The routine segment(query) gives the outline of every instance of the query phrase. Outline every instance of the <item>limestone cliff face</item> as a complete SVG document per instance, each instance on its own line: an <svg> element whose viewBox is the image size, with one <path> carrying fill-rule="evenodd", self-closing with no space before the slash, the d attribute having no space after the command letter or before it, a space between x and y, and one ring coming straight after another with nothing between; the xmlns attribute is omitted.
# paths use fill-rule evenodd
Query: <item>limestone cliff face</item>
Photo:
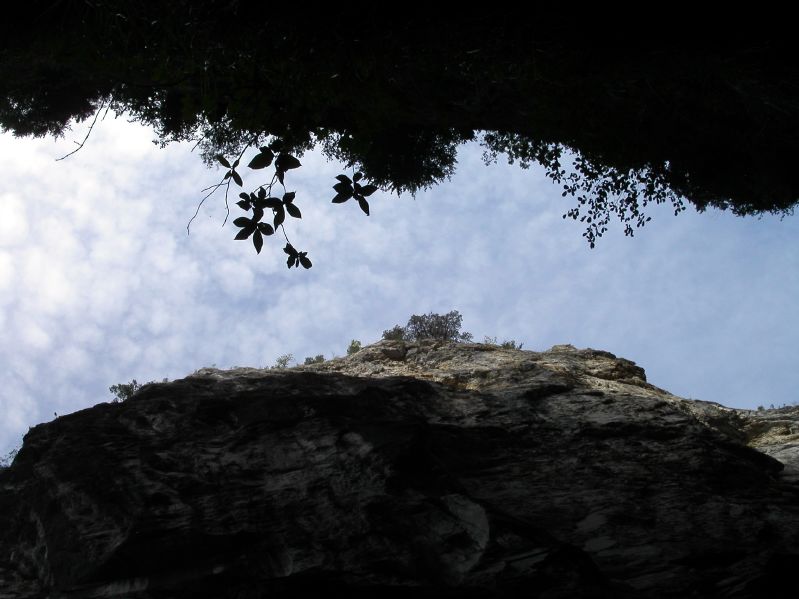
<svg viewBox="0 0 799 599"><path fill-rule="evenodd" d="M31 429L13 466L0 472L0 599L56 598L201 599L321 596L340 591L355 597L787 597L799 564L799 462L794 445L799 424L795 411L748 413L678 398L648 383L641 367L606 352L561 346L539 353L475 344L383 342L344 359L284 371L203 369L182 380L147 386L127 403L99 405Z"/></svg>

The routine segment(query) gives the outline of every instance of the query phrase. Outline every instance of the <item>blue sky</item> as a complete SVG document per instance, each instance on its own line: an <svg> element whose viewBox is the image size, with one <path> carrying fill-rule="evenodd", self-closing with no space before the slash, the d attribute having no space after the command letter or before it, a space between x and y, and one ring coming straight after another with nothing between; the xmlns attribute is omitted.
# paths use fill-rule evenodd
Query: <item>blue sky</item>
<svg viewBox="0 0 799 599"><path fill-rule="evenodd" d="M796 402L799 379L795 349L799 344L799 259L797 218L740 219L718 211L698 215L691 209L675 218L666 206L649 210L653 220L631 240L617 223L591 250L583 239L581 224L560 217L573 204L538 170L505 165L484 166L478 146L463 146L454 179L415 197L378 193L370 198L371 216L366 217L353 202L331 205L333 177L343 170L314 152L302 158L303 168L288 173L286 181L304 215L301 221L290 219L288 234L297 249L307 250L315 266L309 271L286 268L281 239L269 238L258 256L249 242L233 241L237 228L222 224L225 214L221 195L207 200L187 237L186 228L205 187L217 181L224 171L206 169L189 145L154 146L152 131L111 115L97 125L84 149L66 160L55 162L85 136L86 124L78 125L65 138L36 140L0 136L0 156L4 169L0 200L0 456L17 445L30 426L111 399L108 387L114 383L180 378L203 366L272 365L277 356L290 352L296 357L344 355L351 338L370 343L395 324L404 324L411 314L460 310L464 328L480 341L486 335L523 342L525 349L542 350L560 342L610 351L644 366L650 382L682 396L750 408ZM254 171L246 171L245 186L262 182Z"/></svg>

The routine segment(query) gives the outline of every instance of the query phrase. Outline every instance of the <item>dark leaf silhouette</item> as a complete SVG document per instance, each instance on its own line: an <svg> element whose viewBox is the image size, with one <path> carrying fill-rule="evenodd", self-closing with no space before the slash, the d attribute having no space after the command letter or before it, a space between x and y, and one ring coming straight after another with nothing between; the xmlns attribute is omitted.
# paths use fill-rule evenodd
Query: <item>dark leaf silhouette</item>
<svg viewBox="0 0 799 599"><path fill-rule="evenodd" d="M275 229L283 223L285 219L285 212L281 204L280 208L275 210L274 219L274 225Z"/></svg>
<svg viewBox="0 0 799 599"><path fill-rule="evenodd" d="M285 205L285 208L289 215L290 215L295 218L301 218L301 212L298 207L293 204L290 203Z"/></svg>
<svg viewBox="0 0 799 599"><path fill-rule="evenodd" d="M306 269L310 269L312 267L312 263L310 259L308 259L305 252L302 252L299 256L299 260L301 265Z"/></svg>
<svg viewBox="0 0 799 599"><path fill-rule="evenodd" d="M278 172L284 172L288 170L299 168L301 165L300 161L295 157L289 154L281 153L277 158L275 162L275 166Z"/></svg>
<svg viewBox="0 0 799 599"><path fill-rule="evenodd" d="M256 229L253 235L253 243L257 253L260 253L263 245L263 238L260 230Z"/></svg>
<svg viewBox="0 0 799 599"><path fill-rule="evenodd" d="M363 196L367 197L371 195L376 191L378 190L378 187L372 184L371 184L361 187L360 192Z"/></svg>
<svg viewBox="0 0 799 599"><path fill-rule="evenodd" d="M256 205L261 208L282 209L283 203L277 198L272 197L268 198L262 199L257 200Z"/></svg>
<svg viewBox="0 0 799 599"><path fill-rule="evenodd" d="M248 167L255 170L262 169L271 165L273 160L274 156L273 152L268 148L262 148L260 153L258 154L249 162Z"/></svg>
<svg viewBox="0 0 799 599"><path fill-rule="evenodd" d="M239 186L243 186L243 182L242 179L238 173L234 170L231 170L231 175L235 183Z"/></svg>
<svg viewBox="0 0 799 599"><path fill-rule="evenodd" d="M255 230L255 226L249 226L242 228L239 232L235 237L236 240L244 240L248 238Z"/></svg>
<svg viewBox="0 0 799 599"><path fill-rule="evenodd" d="M218 153L215 158L221 165L229 169L231 168L231 166L227 159L222 155Z"/></svg>
<svg viewBox="0 0 799 599"><path fill-rule="evenodd" d="M282 200L284 204L292 203L295 198L296 194L295 192L288 192L286 193L285 193Z"/></svg>
<svg viewBox="0 0 799 599"><path fill-rule="evenodd" d="M364 199L359 197L358 202L360 207L364 213L368 216L369 214L369 206L368 202Z"/></svg>

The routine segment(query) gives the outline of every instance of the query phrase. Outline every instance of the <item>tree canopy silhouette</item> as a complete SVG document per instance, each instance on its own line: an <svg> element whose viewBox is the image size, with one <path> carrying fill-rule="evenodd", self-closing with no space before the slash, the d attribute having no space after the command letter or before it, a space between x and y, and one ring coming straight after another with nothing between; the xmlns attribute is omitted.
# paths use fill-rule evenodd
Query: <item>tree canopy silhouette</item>
<svg viewBox="0 0 799 599"><path fill-rule="evenodd" d="M134 3L113 0L87 2L26 2L23 16L0 24L5 46L0 52L0 127L20 135L62 135L70 124L112 108L154 128L161 143L182 140L196 141L207 164L217 161L229 169L217 188L243 187L239 163L251 149L250 169L275 168L271 183L241 189L239 206L248 214L235 219L240 239L250 239L258 252L265 238L282 228L286 214L299 219L300 210L283 184L286 171L298 167L303 153L315 146L352 167L354 176L341 175L331 194L337 204L353 198L368 216L368 197L377 189L415 192L448 178L455 171L457 146L466 141L480 141L488 163L502 156L524 167L538 162L574 201L563 216L581 220L591 247L616 216L630 235L647 221L646 204L669 203L677 214L689 201L701 211L711 206L743 215L791 212L799 196L799 181L794 166L799 158L799 78L790 43L734 40L721 43L675 40L673 36L608 44L537 37L528 19L510 13L483 15L397 12L387 21L383 7L360 8L355 13L286 15L272 4L238 1ZM296 250L286 237L287 266L311 266L305 252Z"/></svg>

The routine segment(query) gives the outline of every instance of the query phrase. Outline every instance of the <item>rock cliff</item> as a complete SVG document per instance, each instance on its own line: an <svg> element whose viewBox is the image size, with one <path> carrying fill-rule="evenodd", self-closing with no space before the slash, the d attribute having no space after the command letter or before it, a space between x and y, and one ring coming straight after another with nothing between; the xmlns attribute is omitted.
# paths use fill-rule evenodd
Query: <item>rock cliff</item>
<svg viewBox="0 0 799 599"><path fill-rule="evenodd" d="M749 412L678 398L648 383L643 368L606 352L561 345L540 353L476 344L382 342L342 359L286 370L202 369L182 380L146 386L128 402L98 405L31 429L12 467L0 471L0 599L171 599L305 597L342 592L352 597L726 597L788 597L799 562L799 415L792 409Z"/></svg>

